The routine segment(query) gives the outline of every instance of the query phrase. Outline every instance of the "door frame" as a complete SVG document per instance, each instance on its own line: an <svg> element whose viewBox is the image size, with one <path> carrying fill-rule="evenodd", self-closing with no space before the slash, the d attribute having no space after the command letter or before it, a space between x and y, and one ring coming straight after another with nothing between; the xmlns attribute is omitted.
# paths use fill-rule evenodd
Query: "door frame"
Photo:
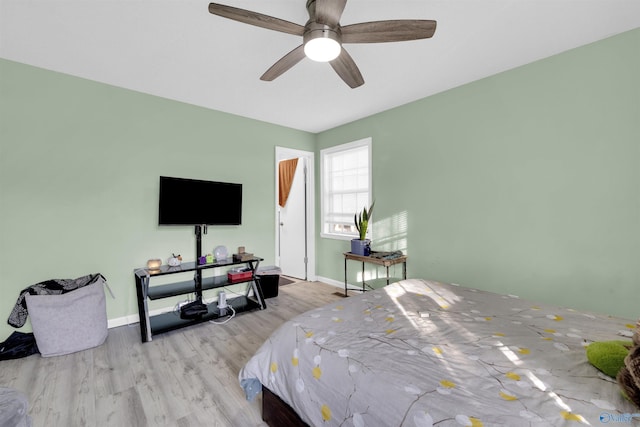
<svg viewBox="0 0 640 427"><path fill-rule="evenodd" d="M307 204L306 208L307 224L307 280L312 281L316 281L315 254L315 152L307 151L275 146L275 195L274 202L275 224L275 264L280 267L279 238L279 226L278 183L279 179L278 172L278 165L280 161L295 158L305 158L307 167Z"/></svg>

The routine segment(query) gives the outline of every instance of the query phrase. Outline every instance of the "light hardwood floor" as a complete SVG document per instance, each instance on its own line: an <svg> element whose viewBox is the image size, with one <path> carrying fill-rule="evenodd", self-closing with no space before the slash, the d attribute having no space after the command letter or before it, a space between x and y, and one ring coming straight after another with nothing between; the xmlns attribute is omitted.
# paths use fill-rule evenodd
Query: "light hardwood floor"
<svg viewBox="0 0 640 427"><path fill-rule="evenodd" d="M341 298L336 292L338 288L318 282L300 282L280 287L278 297L267 299L267 309L239 314L224 326L205 323L155 336L152 342L141 344L138 324L110 329L106 343L96 348L64 356L46 358L36 355L21 359L0 362L0 385L15 388L26 394L30 403L29 411L34 427L109 426L119 427L130 426L216 426L223 427L266 426L261 420L260 397L251 403L246 401L237 379L238 372L273 330L285 321L300 313Z"/></svg>

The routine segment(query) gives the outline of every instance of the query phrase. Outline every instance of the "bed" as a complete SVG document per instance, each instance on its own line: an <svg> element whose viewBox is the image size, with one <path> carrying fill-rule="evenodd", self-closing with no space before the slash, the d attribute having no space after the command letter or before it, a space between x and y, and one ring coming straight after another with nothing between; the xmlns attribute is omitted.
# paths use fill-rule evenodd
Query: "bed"
<svg viewBox="0 0 640 427"><path fill-rule="evenodd" d="M594 341L625 339L633 334L635 321L532 303L512 295L500 295L455 285L417 279L409 279L309 311L286 322L266 341L240 372L239 377L248 399L252 399L265 388L263 402L270 406L274 394L283 406L293 409L291 425L332 426L507 426L549 426L598 425L608 420L640 421L640 410L623 398L616 382L589 364L585 355L585 346ZM263 408L263 419L272 419L272 407ZM282 419L270 425L283 425Z"/></svg>

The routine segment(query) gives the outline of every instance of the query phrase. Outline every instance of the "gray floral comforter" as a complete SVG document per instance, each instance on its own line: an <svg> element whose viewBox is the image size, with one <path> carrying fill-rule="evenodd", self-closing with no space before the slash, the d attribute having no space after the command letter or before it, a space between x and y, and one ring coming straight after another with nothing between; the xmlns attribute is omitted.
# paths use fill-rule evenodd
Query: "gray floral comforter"
<svg viewBox="0 0 640 427"><path fill-rule="evenodd" d="M307 312L283 324L264 344L240 372L239 378L249 398L259 393L261 383L279 396L312 426L511 426L558 426L599 425L610 422L640 425L640 411L622 397L616 382L588 364L584 346L593 341L624 339L632 334L635 322L623 319L532 303L513 296L505 296L444 283L413 279L404 281Z"/></svg>

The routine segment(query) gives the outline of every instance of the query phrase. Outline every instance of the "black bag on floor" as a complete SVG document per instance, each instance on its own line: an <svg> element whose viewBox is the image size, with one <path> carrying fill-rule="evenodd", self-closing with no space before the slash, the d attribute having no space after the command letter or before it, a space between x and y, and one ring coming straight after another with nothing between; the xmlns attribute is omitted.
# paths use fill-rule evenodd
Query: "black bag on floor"
<svg viewBox="0 0 640 427"><path fill-rule="evenodd" d="M33 333L12 332L8 339L0 344L0 360L5 360L21 358L29 356L33 354L39 353L35 338Z"/></svg>
<svg viewBox="0 0 640 427"><path fill-rule="evenodd" d="M183 305L180 309L180 319L197 319L208 313L207 305L203 304L199 299L190 303Z"/></svg>

